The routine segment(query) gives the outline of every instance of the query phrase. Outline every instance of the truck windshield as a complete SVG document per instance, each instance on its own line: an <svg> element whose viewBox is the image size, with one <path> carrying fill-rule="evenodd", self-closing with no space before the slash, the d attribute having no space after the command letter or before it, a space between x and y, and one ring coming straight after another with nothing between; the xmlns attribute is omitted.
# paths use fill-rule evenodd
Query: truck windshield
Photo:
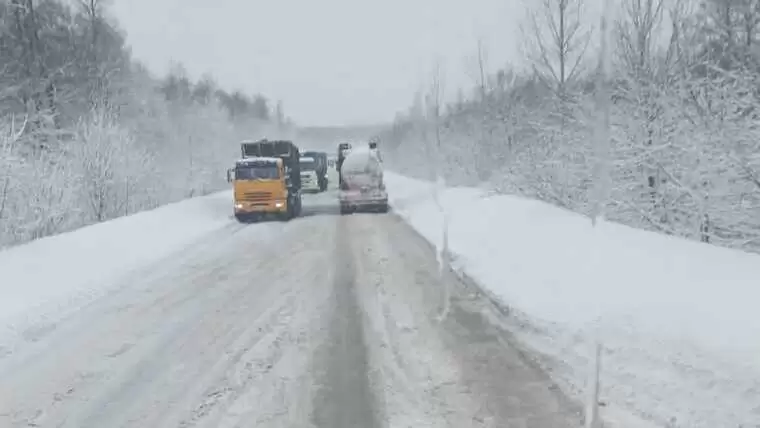
<svg viewBox="0 0 760 428"><path fill-rule="evenodd" d="M258 166L252 167L248 166L246 167L237 167L235 173L235 178L238 180L272 180L279 179L278 168L275 166Z"/></svg>
<svg viewBox="0 0 760 428"><path fill-rule="evenodd" d="M303 160L300 162L301 170L307 171L311 171L315 170L316 166L316 165L315 161L311 160L305 161Z"/></svg>

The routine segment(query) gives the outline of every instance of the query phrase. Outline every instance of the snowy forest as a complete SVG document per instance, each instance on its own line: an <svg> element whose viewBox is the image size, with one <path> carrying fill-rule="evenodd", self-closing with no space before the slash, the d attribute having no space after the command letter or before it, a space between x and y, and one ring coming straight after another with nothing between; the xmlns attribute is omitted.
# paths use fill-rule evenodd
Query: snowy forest
<svg viewBox="0 0 760 428"><path fill-rule="evenodd" d="M581 0L536 0L522 33L527 67L503 67L494 73L487 70L487 51L480 42L474 48L475 90L470 94L459 93L454 102L443 103L445 85L435 72L429 86L420 91L409 111L399 115L384 139L393 163L407 174L430 178L431 170L419 167L430 153L440 153L448 185L481 185L500 192L536 198L591 217L593 209L595 180L607 180L605 218L631 226L754 252L760 251L760 66L760 0L621 0L616 6L607 35L611 55L599 59L600 21L590 18ZM610 143L602 163L592 142L599 117L595 89L600 83L608 87ZM609 71L605 79L596 78L602 60L608 60ZM598 165L606 165L606 174L598 174Z"/></svg>
<svg viewBox="0 0 760 428"><path fill-rule="evenodd" d="M0 248L225 188L225 170L237 151L236 141L272 128L293 129L279 103L274 107L264 95L221 90L210 75L193 82L179 63L165 76L155 77L132 57L123 33L108 13L106 0L5 0L0 7ZM751 251L760 251L760 135L757 107L760 103L760 0L619 0L611 29L611 73L605 84L610 89L611 147L606 162L609 182L606 218L636 227ZM447 87L436 74L382 138L392 168L407 174L428 177L431 152L441 156L447 184L485 186L496 191L535 198L591 216L600 162L592 140L598 121L599 26L580 0L536 0L522 29L525 63L490 69L487 47L474 42L474 91L458 91L455 101L445 103Z"/></svg>
<svg viewBox="0 0 760 428"><path fill-rule="evenodd" d="M157 77L132 58L123 33L110 17L105 0L79 0L72 2L53 0L4 0L0 6L0 248L20 243L225 188L225 169L238 150L236 142L268 127L290 127L280 105L272 106L266 97L219 89L211 75L193 82L178 63L167 76Z"/></svg>

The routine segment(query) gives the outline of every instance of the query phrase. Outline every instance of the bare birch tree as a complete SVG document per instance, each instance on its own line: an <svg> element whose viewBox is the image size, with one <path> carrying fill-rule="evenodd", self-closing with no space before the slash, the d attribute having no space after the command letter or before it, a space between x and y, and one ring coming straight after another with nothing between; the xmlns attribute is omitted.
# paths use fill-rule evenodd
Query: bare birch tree
<svg viewBox="0 0 760 428"><path fill-rule="evenodd" d="M542 0L537 4L531 2L528 11L528 26L525 33L532 35L528 41L528 57L537 76L562 98L567 92L567 85L576 79L581 72L591 37L591 29L584 21L584 5L583 0Z"/></svg>
<svg viewBox="0 0 760 428"><path fill-rule="evenodd" d="M468 76L475 82L477 98L480 102L484 101L490 88L488 78L489 73L488 68L489 57L487 48L483 37L478 37L476 41L476 48L474 54L466 58L467 62L465 66Z"/></svg>

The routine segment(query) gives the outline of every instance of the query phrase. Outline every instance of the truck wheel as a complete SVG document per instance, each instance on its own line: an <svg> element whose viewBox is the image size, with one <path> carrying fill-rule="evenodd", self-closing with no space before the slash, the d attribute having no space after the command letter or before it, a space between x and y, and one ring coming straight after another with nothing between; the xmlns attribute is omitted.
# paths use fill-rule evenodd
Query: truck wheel
<svg viewBox="0 0 760 428"><path fill-rule="evenodd" d="M292 204L287 207L286 213L284 213L283 218L284 221L289 221L295 217L295 212L296 207Z"/></svg>

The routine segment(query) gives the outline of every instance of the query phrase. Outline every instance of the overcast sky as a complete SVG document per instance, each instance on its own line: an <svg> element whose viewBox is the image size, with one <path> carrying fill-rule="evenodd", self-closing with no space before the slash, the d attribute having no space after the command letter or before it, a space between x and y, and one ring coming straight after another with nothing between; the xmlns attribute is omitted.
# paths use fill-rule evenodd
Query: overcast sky
<svg viewBox="0 0 760 428"><path fill-rule="evenodd" d="M126 31L135 56L157 72L165 72L171 60L183 62L191 76L196 77L207 71L214 75L221 86L263 94L274 100L281 99L288 115L302 125L347 125L390 120L396 112L410 105L415 89L429 80L434 63L439 57L446 73L445 90L451 98L459 87L471 87L475 63L473 59L478 37L483 38L488 49L490 69L496 69L508 61L522 61L519 22L525 18L521 0L115 0L112 12Z"/></svg>
<svg viewBox="0 0 760 428"><path fill-rule="evenodd" d="M414 91L429 75L437 55L441 56L447 75L447 91L454 94L457 87L472 84L466 74L466 57L474 54L477 37L483 37L489 47L490 61L494 67L517 55L517 20L524 14L518 0L159 0L116 0L111 11L126 31L135 56L157 72L165 72L171 60L181 61L195 77L206 71L212 72L223 87L243 89L251 93L260 92L273 99L282 99L288 115L301 124L336 125L364 123L391 119L395 112L409 105Z"/></svg>

